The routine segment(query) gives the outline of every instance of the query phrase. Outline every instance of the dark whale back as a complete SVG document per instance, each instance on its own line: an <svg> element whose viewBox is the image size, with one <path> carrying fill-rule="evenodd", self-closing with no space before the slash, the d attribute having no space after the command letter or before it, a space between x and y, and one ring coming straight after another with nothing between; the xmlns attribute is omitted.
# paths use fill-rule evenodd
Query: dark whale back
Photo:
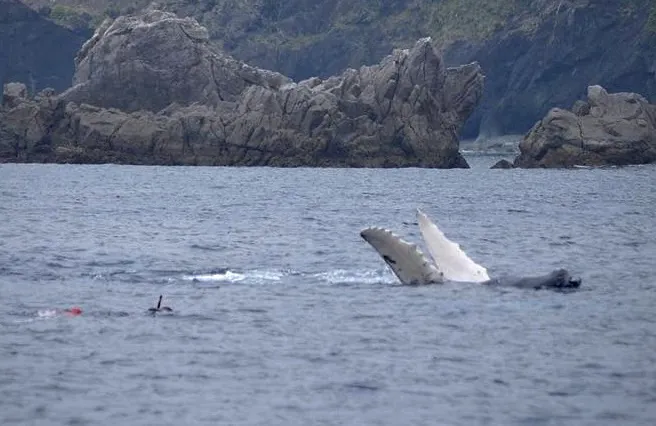
<svg viewBox="0 0 656 426"><path fill-rule="evenodd" d="M565 269L557 269L546 275L530 277L504 277L493 279L482 284L512 287L531 289L553 288L557 289L568 288L575 288L579 287L581 283L581 279L572 278L568 271Z"/></svg>

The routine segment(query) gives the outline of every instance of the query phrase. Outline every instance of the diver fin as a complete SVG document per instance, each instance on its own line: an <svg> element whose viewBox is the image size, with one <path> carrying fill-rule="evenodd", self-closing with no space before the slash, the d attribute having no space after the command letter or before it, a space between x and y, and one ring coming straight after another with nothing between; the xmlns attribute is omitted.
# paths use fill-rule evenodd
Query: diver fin
<svg viewBox="0 0 656 426"><path fill-rule="evenodd" d="M361 231L360 235L366 241L378 252L402 283L408 285L418 285L436 283L443 283L443 278L442 273L429 261L419 249L416 244L409 243L387 229L376 227L370 227Z"/></svg>
<svg viewBox="0 0 656 426"><path fill-rule="evenodd" d="M488 274L486 268L474 262L461 248L458 244L448 239L440 229L419 209L417 209L417 215L420 231L428 250L434 261L437 268L444 274L444 278L451 281L468 282L484 282L490 279Z"/></svg>

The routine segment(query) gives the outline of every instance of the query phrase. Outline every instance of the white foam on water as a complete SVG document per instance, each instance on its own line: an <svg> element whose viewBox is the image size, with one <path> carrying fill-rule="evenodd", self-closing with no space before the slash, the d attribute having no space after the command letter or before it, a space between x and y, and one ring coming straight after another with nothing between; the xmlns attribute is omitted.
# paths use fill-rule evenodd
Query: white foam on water
<svg viewBox="0 0 656 426"><path fill-rule="evenodd" d="M286 277L300 276L308 276L330 284L365 284L388 283L392 284L397 282L396 278L391 272L386 269L370 270L353 270L338 269L329 271L314 273L301 273L293 271L277 270L256 270L237 272L228 270L220 273L196 274L184 275L182 280L204 283L220 282L227 283L252 282L261 284L275 282L279 282Z"/></svg>
<svg viewBox="0 0 656 426"><path fill-rule="evenodd" d="M228 282L238 282L244 280L247 276L244 274L236 273L231 271L227 271L223 273L205 274L189 275L183 276L184 280L192 281L209 282L219 281Z"/></svg>
<svg viewBox="0 0 656 426"><path fill-rule="evenodd" d="M285 274L279 271L253 271L252 276L257 279L260 279L266 281L280 281Z"/></svg>
<svg viewBox="0 0 656 426"><path fill-rule="evenodd" d="M339 269L336 270L318 273L312 276L332 284L374 284L383 282L384 283L396 283L396 277L388 271L377 270L363 271L343 270Z"/></svg>
<svg viewBox="0 0 656 426"><path fill-rule="evenodd" d="M234 283L246 280L259 282L280 281L285 274L282 272L273 270L253 271L248 271L241 273L228 270L221 273L184 275L183 280L203 282L229 282Z"/></svg>

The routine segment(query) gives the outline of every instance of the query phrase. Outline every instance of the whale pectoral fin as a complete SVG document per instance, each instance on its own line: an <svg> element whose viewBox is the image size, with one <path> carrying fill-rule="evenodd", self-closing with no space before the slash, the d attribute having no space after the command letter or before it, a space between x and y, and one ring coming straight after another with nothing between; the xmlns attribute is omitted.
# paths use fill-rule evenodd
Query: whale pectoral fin
<svg viewBox="0 0 656 426"><path fill-rule="evenodd" d="M490 279L488 274L486 268L474 262L461 248L458 244L448 239L440 229L419 209L417 209L417 215L420 231L429 252L433 259L437 268L444 274L444 278L448 280L466 282L483 282Z"/></svg>
<svg viewBox="0 0 656 426"><path fill-rule="evenodd" d="M410 285L419 285L443 282L443 275L424 255L415 244L409 243L393 233L389 230L377 227L371 227L361 231L360 236L366 241L380 254L383 259L403 284Z"/></svg>

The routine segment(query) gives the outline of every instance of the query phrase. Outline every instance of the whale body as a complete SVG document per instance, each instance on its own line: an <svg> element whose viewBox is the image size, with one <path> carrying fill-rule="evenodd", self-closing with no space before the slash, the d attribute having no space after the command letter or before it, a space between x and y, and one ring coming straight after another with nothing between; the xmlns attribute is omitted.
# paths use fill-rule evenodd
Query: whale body
<svg viewBox="0 0 656 426"><path fill-rule="evenodd" d="M540 276L526 277L505 277L492 279L483 283L484 284L493 286L495 285L531 289L542 289L551 288L555 289L576 288L580 286L581 282L581 278L573 278L566 269L557 269L548 274Z"/></svg>
<svg viewBox="0 0 656 426"><path fill-rule="evenodd" d="M578 287L582 280L572 278L566 269L559 269L543 276L525 277L507 277L491 279L486 268L472 260L462 249L460 245L448 239L444 233L435 225L425 213L417 208L417 218L420 232L433 262L430 261L417 245L408 242L388 229L379 227L370 227L361 231L360 236L375 249L403 284L412 285L438 284L448 281L479 283L489 285L501 285L522 288L559 288Z"/></svg>

